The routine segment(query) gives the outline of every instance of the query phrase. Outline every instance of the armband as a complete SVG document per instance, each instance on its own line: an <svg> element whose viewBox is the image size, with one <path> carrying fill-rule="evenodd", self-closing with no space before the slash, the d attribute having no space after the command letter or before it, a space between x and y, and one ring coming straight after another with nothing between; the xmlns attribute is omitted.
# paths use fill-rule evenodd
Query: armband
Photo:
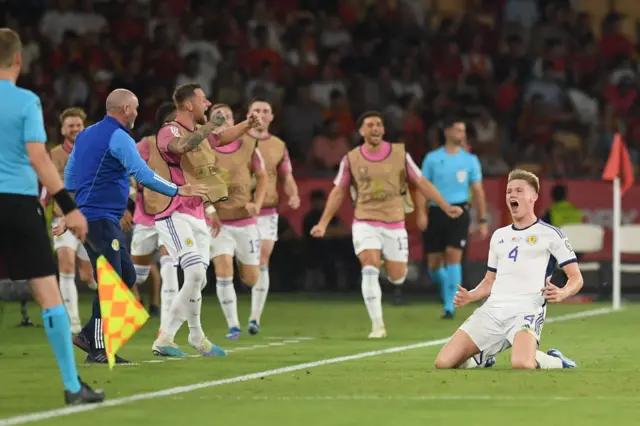
<svg viewBox="0 0 640 426"><path fill-rule="evenodd" d="M77 206L73 199L70 195L66 189L62 189L52 196L58 205L63 214L65 215L69 213L77 208Z"/></svg>
<svg viewBox="0 0 640 426"><path fill-rule="evenodd" d="M207 215L211 215L217 212L214 206L212 205L208 205L205 209L205 211Z"/></svg>

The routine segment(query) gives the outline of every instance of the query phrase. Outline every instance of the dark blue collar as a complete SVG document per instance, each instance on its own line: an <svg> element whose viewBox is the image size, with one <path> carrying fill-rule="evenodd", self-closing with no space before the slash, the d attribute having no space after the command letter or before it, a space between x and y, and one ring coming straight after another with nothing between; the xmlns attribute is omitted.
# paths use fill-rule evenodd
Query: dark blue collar
<svg viewBox="0 0 640 426"><path fill-rule="evenodd" d="M107 115L106 114L102 121L106 121L116 125L122 129L126 132L129 133L130 129L129 129L122 125L119 121L112 117Z"/></svg>
<svg viewBox="0 0 640 426"><path fill-rule="evenodd" d="M523 228L517 228L513 223L512 225L512 229L516 231L523 231L530 228L531 227L540 222L540 219L536 219L534 223Z"/></svg>

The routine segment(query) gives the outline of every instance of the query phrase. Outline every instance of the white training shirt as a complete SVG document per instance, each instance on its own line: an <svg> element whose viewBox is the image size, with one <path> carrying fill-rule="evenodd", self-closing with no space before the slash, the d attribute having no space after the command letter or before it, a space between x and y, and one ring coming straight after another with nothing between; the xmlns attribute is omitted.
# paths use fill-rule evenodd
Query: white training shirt
<svg viewBox="0 0 640 426"><path fill-rule="evenodd" d="M551 276L556 266L562 267L577 260L570 243L562 231L538 219L536 223L524 229L518 229L511 225L497 229L493 234L491 239L487 266L489 271L496 272L496 277L490 296L491 301L544 303L542 291L546 283L546 279Z"/></svg>

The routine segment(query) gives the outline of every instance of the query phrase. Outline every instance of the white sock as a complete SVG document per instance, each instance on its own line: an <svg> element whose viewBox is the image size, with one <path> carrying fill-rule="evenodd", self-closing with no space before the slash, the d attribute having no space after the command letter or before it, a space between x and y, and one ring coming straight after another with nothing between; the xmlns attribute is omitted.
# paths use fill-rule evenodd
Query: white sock
<svg viewBox="0 0 640 426"><path fill-rule="evenodd" d="M239 323L237 307L237 297L233 282L233 277L217 277L216 290L219 301L229 329L236 327L239 328Z"/></svg>
<svg viewBox="0 0 640 426"><path fill-rule="evenodd" d="M143 284L147 281L148 278L150 273L151 267L150 265L134 265L135 270L136 274L136 284L139 286Z"/></svg>
<svg viewBox="0 0 640 426"><path fill-rule="evenodd" d="M161 308L160 331L164 331L167 326L167 321L170 315L169 312L171 308L173 301L177 295L179 288L177 269L172 258L169 256L162 256L160 260L161 267L160 271L161 279L161 292L160 296L161 302Z"/></svg>
<svg viewBox="0 0 640 426"><path fill-rule="evenodd" d="M268 266L260 267L260 275L257 284L252 288L251 305L251 312L250 321L256 321L259 325L261 316L263 312L269 289L270 283L269 268Z"/></svg>
<svg viewBox="0 0 640 426"><path fill-rule="evenodd" d="M201 292L202 280L206 280L202 261L200 256L196 254L185 255L181 260L181 265L184 272L184 284L175 297L168 312L168 317L166 323L166 329L161 330L169 340L173 340L177 332L184 322L188 321L191 335L193 326L195 332L201 332L200 320L201 302ZM198 335L198 339L202 336Z"/></svg>
<svg viewBox="0 0 640 426"><path fill-rule="evenodd" d="M60 273L60 291L64 305L68 313L71 323L80 323L78 304L78 293L75 281L75 274Z"/></svg>
<svg viewBox="0 0 640 426"><path fill-rule="evenodd" d="M394 280L390 278L388 279L390 283L396 286L400 286L403 285L406 279L406 275L400 278L401 279Z"/></svg>
<svg viewBox="0 0 640 426"><path fill-rule="evenodd" d="M371 320L373 329L384 328L381 298L381 288L379 282L379 270L372 266L365 266L362 270L362 279L361 288L364 301Z"/></svg>
<svg viewBox="0 0 640 426"><path fill-rule="evenodd" d="M206 271L204 263L201 262L184 268L184 283L183 288L188 296L184 299L186 302L186 318L189 330L189 334L193 341L199 342L204 335L201 322L201 313L202 299L201 290L204 286L203 282L206 281Z"/></svg>
<svg viewBox="0 0 640 426"><path fill-rule="evenodd" d="M535 357L540 369L562 369L563 367L562 360L558 358L549 355L541 351L536 351L536 355Z"/></svg>

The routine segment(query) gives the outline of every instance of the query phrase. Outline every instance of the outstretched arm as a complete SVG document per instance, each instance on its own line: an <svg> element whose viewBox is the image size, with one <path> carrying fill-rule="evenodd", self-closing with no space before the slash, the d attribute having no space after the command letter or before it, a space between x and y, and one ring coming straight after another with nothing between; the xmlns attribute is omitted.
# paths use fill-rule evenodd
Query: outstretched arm
<svg viewBox="0 0 640 426"><path fill-rule="evenodd" d="M172 127L175 137L171 140L167 146L167 150L171 153L178 154L183 154L191 151L198 147L202 141L208 138L221 123L219 121L211 120L194 131L181 136L177 128Z"/></svg>
<svg viewBox="0 0 640 426"><path fill-rule="evenodd" d="M117 158L130 175L133 175L136 181L142 185L152 190L172 198L178 194L178 188L175 184L164 179L149 168L140 155L132 138L122 130L118 130L112 134L110 142L110 151L113 156Z"/></svg>

